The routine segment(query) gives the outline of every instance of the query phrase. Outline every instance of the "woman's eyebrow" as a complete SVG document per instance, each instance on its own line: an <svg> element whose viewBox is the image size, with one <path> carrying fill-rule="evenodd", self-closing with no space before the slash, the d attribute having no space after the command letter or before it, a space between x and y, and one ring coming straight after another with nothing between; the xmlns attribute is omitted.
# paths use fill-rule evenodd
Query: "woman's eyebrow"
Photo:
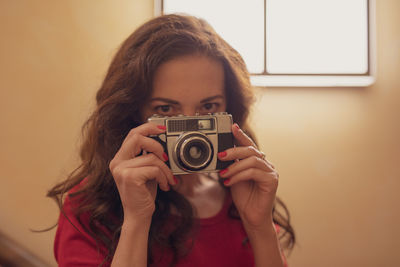
<svg viewBox="0 0 400 267"><path fill-rule="evenodd" d="M199 102L202 103L203 103L211 101L219 98L223 99L224 97L221 95L214 95L216 96L212 96L204 99Z"/></svg>
<svg viewBox="0 0 400 267"><path fill-rule="evenodd" d="M179 105L179 102L171 99L160 97L156 97L151 99L150 98L150 102L156 101L160 101L165 102L169 104ZM203 103L211 101L217 99L221 99L225 98L221 95L217 95L209 97L208 97L200 101L200 103Z"/></svg>
<svg viewBox="0 0 400 267"><path fill-rule="evenodd" d="M156 101L160 101L165 102L171 104L177 105L180 103L176 101L171 99L159 97L155 97L157 98L153 98L149 101L151 102Z"/></svg>

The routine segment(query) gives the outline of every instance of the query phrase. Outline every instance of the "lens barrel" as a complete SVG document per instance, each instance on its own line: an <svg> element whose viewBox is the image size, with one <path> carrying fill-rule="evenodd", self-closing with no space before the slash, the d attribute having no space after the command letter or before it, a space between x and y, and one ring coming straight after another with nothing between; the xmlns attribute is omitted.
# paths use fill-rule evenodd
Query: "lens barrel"
<svg viewBox="0 0 400 267"><path fill-rule="evenodd" d="M183 135L179 139L175 147L175 154L179 164L186 170L191 171L198 171L203 169L207 167L210 163L213 157L213 148L212 144L206 135L198 132L194 133L192 132Z"/></svg>

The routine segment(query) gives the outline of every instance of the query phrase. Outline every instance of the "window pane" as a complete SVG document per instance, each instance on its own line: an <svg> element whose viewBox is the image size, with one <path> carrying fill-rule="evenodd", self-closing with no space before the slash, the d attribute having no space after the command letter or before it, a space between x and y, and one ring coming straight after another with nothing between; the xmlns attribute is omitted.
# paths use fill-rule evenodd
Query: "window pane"
<svg viewBox="0 0 400 267"><path fill-rule="evenodd" d="M285 73L292 74L362 74L368 72L368 33L367 0L267 0L266 12L267 72L273 74Z"/></svg>
<svg viewBox="0 0 400 267"><path fill-rule="evenodd" d="M251 73L261 73L264 69L264 0L249 0L245 1L235 0L199 0L195 1L181 0L164 0L163 10L165 14L181 12L186 13L203 18L208 21L221 36L241 54L246 62L248 68Z"/></svg>

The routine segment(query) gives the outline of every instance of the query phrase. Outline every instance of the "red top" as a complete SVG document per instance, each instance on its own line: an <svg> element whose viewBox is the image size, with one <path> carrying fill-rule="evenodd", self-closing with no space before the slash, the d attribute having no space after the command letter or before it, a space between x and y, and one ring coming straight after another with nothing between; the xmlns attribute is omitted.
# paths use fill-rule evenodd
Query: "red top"
<svg viewBox="0 0 400 267"><path fill-rule="evenodd" d="M211 218L201 219L196 219L199 226L194 237L194 243L188 255L181 259L175 266L180 267L190 266L194 267L198 266L219 267L223 266L238 267L254 266L254 260L251 248L248 241L243 245L246 235L245 231L240 220L228 217L228 209L232 201L229 193L223 207L219 213ZM67 266L99 266L103 261L106 254L106 249L95 241L84 229L78 222L71 209L71 202L67 199L64 204L64 211L66 216L60 214L55 240L54 249L55 257L60 267ZM172 258L172 251L167 251L163 252L158 248L153 248L154 263L150 265L155 267L164 266L169 266L169 263ZM87 225L89 216L85 216L81 219L83 224ZM109 266L111 262L107 262L102 266Z"/></svg>

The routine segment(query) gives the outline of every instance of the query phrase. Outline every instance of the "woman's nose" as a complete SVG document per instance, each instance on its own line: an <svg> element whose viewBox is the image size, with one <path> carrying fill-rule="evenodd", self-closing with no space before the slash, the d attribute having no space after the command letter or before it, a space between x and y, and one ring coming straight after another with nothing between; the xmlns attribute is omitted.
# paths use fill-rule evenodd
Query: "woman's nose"
<svg viewBox="0 0 400 267"><path fill-rule="evenodd" d="M189 107L187 108L183 108L182 111L183 115L188 116L193 116L197 114L199 112L195 109L197 108Z"/></svg>

